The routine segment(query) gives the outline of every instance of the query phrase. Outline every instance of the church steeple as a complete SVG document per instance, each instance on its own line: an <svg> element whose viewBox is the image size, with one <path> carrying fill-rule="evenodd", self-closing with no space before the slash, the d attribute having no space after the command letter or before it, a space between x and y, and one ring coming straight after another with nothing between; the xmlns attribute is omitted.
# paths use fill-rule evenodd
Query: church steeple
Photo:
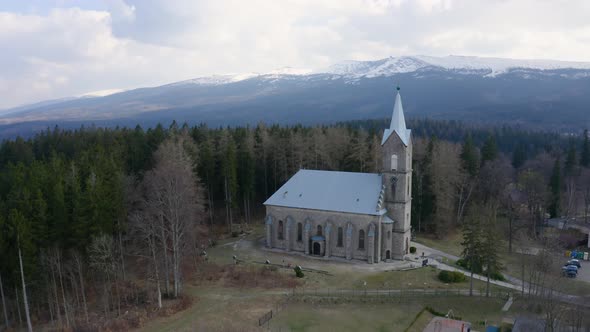
<svg viewBox="0 0 590 332"><path fill-rule="evenodd" d="M382 141L382 145L386 142L390 135L395 131L404 144L407 147L410 135L410 130L407 129L404 115L400 92L400 88L398 85L397 89L397 93L394 105L393 112L389 128L385 129Z"/></svg>

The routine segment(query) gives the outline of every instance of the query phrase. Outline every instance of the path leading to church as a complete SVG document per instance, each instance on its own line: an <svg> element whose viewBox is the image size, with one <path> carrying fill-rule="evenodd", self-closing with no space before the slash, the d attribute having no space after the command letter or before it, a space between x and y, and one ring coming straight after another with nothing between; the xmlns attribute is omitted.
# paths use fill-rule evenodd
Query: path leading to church
<svg viewBox="0 0 590 332"><path fill-rule="evenodd" d="M460 258L433 248L428 247L419 243L413 242L411 244L417 248L417 253L424 253L425 257L436 259L443 257L454 262ZM490 283L493 284L511 289L521 292L523 287L523 282L522 280L509 275L503 275L509 282L490 280ZM587 304L586 297L555 292L553 294L563 302L587 306L590 306L590 303ZM471 272L463 270L451 265L438 261L430 265L435 266L440 270L457 271L462 273L468 277L471 277ZM486 282L487 278L484 276L477 274L473 274L473 278ZM527 289L528 285L525 281L524 284L525 290Z"/></svg>

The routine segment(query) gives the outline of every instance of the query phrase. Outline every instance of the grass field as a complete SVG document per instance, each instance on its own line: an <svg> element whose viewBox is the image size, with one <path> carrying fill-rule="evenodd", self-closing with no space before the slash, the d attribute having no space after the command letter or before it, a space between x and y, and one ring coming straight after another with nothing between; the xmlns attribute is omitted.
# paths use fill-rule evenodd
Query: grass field
<svg viewBox="0 0 590 332"><path fill-rule="evenodd" d="M203 263L184 290L195 300L191 308L168 317L158 318L148 323L141 331L189 331L196 330L219 331L259 331L257 322L259 317L277 306L285 297L284 293L290 289L286 285L294 283L307 289L404 289L417 288L434 289L469 288L469 282L446 284L438 280L436 269L429 267L406 271L391 271L373 270L364 265L317 260L295 255L289 255L261 250L257 242L261 236L260 229L243 238L229 238L218 242L217 246L208 250L209 263ZM432 298L404 299L405 303L318 305L299 303L291 304L273 320L271 326L286 330L301 331L334 330L351 331L355 330L396 331L406 329L425 305L429 305L442 312L452 309L455 315L465 316L469 319L494 319L500 315L496 313L503 304L501 300L463 298L437 299ZM303 279L296 279L292 269L274 268L254 262L263 262L267 259L277 263L287 262L326 270L330 275L308 272ZM483 290L486 283L475 280L474 287ZM233 264L233 255L244 261L237 266ZM333 322L328 327L327 321Z"/></svg>
<svg viewBox="0 0 590 332"><path fill-rule="evenodd" d="M457 232L457 233L448 234L445 238L441 239L437 239L430 235L418 234L416 236L415 242L417 242L424 245L444 252L452 255L460 257L463 250L461 245L462 237L461 233Z"/></svg>
<svg viewBox="0 0 590 332"><path fill-rule="evenodd" d="M284 296L258 289L241 290L233 288L196 288L190 287L186 292L195 299L194 305L188 309L168 317L160 318L150 322L141 331L155 332L164 331L259 331L257 321L259 317L272 308Z"/></svg>
<svg viewBox="0 0 590 332"><path fill-rule="evenodd" d="M421 299L402 303L319 305L300 303L290 305L270 321L271 330L298 331L403 331L410 326L418 314L425 306L429 306L437 311L447 313L452 310L452 315L475 323L485 321L499 324L503 316L501 309L504 301L494 299L447 298L449 299ZM415 331L421 331L419 326L427 324L432 315L427 314L423 317L419 317L413 325Z"/></svg>

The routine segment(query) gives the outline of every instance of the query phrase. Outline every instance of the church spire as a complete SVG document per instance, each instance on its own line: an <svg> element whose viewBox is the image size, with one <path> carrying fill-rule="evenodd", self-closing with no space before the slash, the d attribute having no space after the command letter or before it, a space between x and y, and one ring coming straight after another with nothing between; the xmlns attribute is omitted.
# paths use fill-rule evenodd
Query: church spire
<svg viewBox="0 0 590 332"><path fill-rule="evenodd" d="M392 133L396 132L404 144L407 146L410 134L410 130L407 129L404 115L400 92L400 88L398 85L397 89L397 93L394 105L393 112L389 128L385 130L382 141L382 146Z"/></svg>

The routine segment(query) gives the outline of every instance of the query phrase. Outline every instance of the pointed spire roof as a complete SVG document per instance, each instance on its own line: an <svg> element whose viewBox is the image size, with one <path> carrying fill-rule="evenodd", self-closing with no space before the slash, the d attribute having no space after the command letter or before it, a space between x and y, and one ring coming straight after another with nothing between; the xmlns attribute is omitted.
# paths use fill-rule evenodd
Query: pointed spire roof
<svg viewBox="0 0 590 332"><path fill-rule="evenodd" d="M389 137L394 131L399 136L403 143L407 146L409 141L411 131L407 129L405 120L401 98L399 90L400 90L399 85L397 88L397 93L394 105L393 112L389 128L385 129L382 141L382 145L386 142Z"/></svg>

